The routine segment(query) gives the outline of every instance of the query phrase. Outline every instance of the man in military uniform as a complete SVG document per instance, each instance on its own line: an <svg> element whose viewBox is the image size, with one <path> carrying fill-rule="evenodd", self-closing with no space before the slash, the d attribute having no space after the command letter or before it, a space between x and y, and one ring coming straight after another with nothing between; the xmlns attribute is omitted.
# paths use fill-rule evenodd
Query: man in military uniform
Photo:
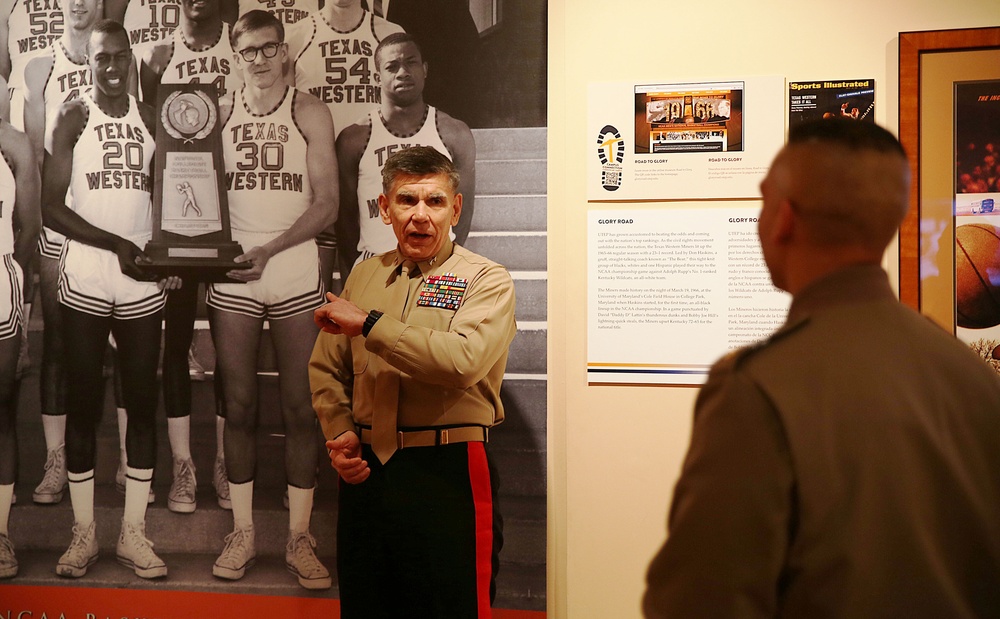
<svg viewBox="0 0 1000 619"><path fill-rule="evenodd" d="M340 297L327 293L328 304L317 310L314 318L324 331L317 339L310 365L313 405L324 429L332 465L342 478L338 516L338 574L343 618L416 616L454 619L488 617L503 532L495 501L497 478L489 462L486 445L490 428L504 420L499 391L515 329L513 281L504 267L451 242L450 232L461 216L463 202L455 164L431 146L401 150L387 160L382 176L384 189L378 200L382 220L394 231L398 248L360 263L351 274Z"/></svg>
<svg viewBox="0 0 1000 619"><path fill-rule="evenodd" d="M891 134L874 124L831 118L794 127L761 186L764 204L757 224L764 258L774 284L793 295L787 321L768 341L725 357L715 365L697 400L691 444L672 501L668 540L650 566L643 607L646 617L869 617L995 617L1000 602L1000 464L1000 377L953 336L898 302L879 263L907 210L910 172L903 149Z"/></svg>

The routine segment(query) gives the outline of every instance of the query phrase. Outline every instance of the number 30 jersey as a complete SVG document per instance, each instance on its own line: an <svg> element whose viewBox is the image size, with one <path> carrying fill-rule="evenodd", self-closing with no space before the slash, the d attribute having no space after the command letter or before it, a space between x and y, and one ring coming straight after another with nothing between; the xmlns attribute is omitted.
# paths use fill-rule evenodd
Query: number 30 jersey
<svg viewBox="0 0 1000 619"><path fill-rule="evenodd" d="M82 98L89 110L86 124L73 148L73 163L70 187L74 210L92 225L123 237L133 237L151 233L151 188L150 163L155 150L154 140L142 119L135 98L129 94L129 109L123 117L118 118L105 114L87 92Z"/></svg>
<svg viewBox="0 0 1000 619"><path fill-rule="evenodd" d="M232 114L222 131L223 151L225 162L227 192L231 225L234 230L265 233L284 232L307 210L312 200L312 192L307 165L307 143L294 118L294 106L298 90L287 86L282 100L268 113L257 115L248 109L241 90L237 95Z"/></svg>
<svg viewBox="0 0 1000 619"><path fill-rule="evenodd" d="M365 11L360 23L348 32L341 32L331 27L319 11L298 23L290 30L289 39L295 41L294 47L301 50L295 59L295 86L314 95L327 105L331 112L336 133L362 118L370 109L381 102L380 90L374 79L375 71L374 53L380 41L391 34L404 31L401 27Z"/></svg>

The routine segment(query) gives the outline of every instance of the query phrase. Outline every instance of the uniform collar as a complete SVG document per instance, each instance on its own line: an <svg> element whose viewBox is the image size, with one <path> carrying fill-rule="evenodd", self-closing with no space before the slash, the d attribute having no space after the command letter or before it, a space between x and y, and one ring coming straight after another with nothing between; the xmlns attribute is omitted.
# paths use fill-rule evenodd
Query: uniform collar
<svg viewBox="0 0 1000 619"><path fill-rule="evenodd" d="M878 265L870 264L850 267L842 269L811 283L793 298L789 311L788 322L822 309L837 305L887 300L895 300L886 272Z"/></svg>
<svg viewBox="0 0 1000 619"><path fill-rule="evenodd" d="M450 238L446 238L445 242L437 254L429 259L418 262L417 264L420 269L421 274L425 277L431 273L434 269L439 267L450 258L454 250L454 243ZM397 273L405 259L400 253L397 247L394 263L394 269Z"/></svg>

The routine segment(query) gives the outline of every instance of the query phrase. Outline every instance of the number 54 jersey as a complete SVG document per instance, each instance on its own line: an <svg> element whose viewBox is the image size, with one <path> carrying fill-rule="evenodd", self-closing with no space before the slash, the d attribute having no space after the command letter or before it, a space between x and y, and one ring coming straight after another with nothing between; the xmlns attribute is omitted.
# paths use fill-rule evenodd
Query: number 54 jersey
<svg viewBox="0 0 1000 619"><path fill-rule="evenodd" d="M295 86L317 97L330 108L336 133L365 116L370 109L381 102L381 92L373 77L377 69L374 60L374 53L380 41L391 34L404 32L402 28L365 10L360 22L350 31L342 32L331 27L319 10L297 23L290 29L288 37L291 48L300 50L295 59Z"/></svg>

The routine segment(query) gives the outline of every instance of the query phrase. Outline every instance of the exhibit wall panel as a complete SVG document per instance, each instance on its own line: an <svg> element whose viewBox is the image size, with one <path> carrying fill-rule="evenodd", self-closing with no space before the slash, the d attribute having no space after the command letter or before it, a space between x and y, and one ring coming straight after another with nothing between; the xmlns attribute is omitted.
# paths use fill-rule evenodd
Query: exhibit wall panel
<svg viewBox="0 0 1000 619"><path fill-rule="evenodd" d="M835 6L806 2L750 0L707 11L705 4L644 1L611 4L589 0L553 0L549 5L549 152L560 154L549 160L549 564L549 616L575 619L639 617L645 570L651 557L665 539L667 510L689 439L696 388L652 386L587 386L587 291L587 210L693 208L726 204L720 200L692 202L588 202L586 192L589 158L597 156L596 135L587 134L588 83L599 82L671 83L727 80L760 75L780 75L791 81L876 78L875 121L895 131L897 123L897 35L905 31L996 26L1000 19L995 0L958 0L954 2L891 0L878 4L848 0ZM895 259L887 258L886 267L895 279ZM669 347L672 343L654 341L649 346Z"/></svg>

